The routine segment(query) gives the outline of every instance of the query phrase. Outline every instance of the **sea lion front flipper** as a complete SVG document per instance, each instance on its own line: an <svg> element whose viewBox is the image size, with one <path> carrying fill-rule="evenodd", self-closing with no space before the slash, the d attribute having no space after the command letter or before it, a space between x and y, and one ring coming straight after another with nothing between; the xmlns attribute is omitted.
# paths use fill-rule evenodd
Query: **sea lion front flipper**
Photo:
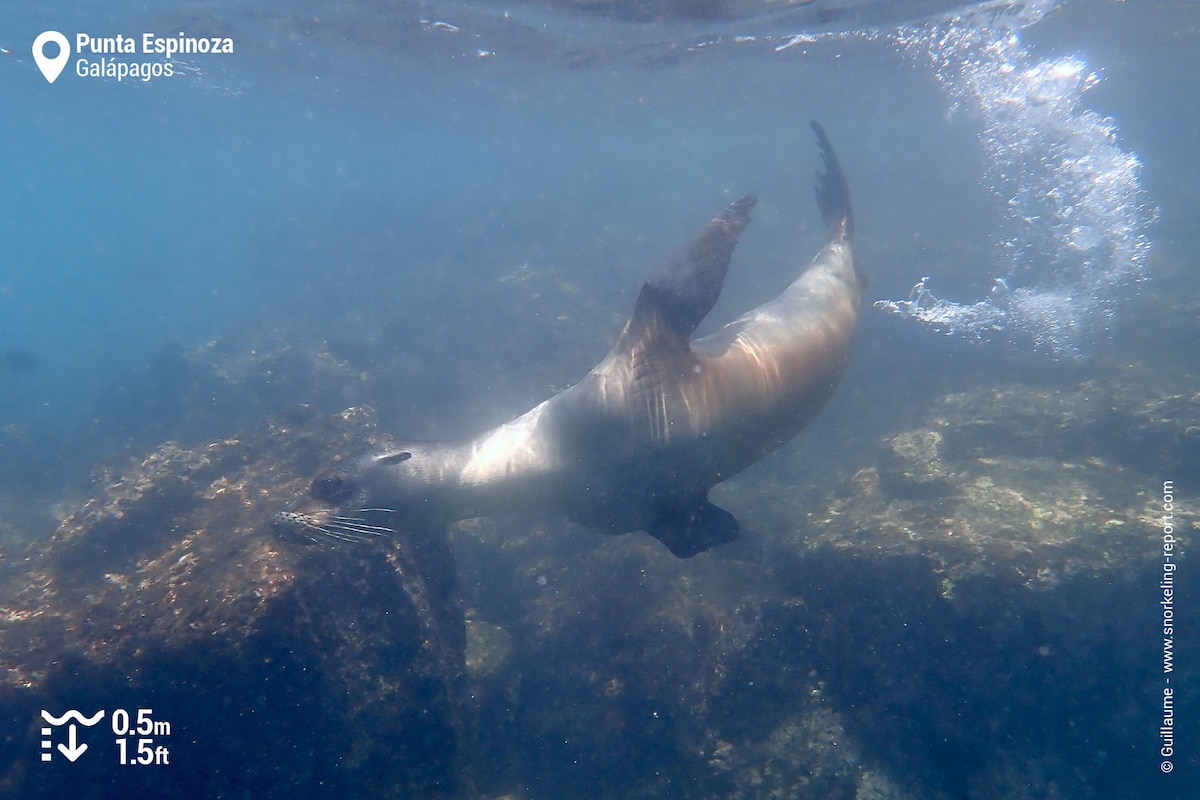
<svg viewBox="0 0 1200 800"><path fill-rule="evenodd" d="M665 333L677 341L684 342L714 306L720 294L734 248L750 220L749 212L758 200L752 195L748 195L731 204L646 281L640 293L632 315L617 345L618 349L627 349L632 344L656 337L656 333Z"/></svg>
<svg viewBox="0 0 1200 800"><path fill-rule="evenodd" d="M738 537L740 527L733 515L708 501L704 495L699 495L691 502L675 504L660 510L655 519L648 527L647 532L662 542L678 558L689 558L713 547L730 542Z"/></svg>

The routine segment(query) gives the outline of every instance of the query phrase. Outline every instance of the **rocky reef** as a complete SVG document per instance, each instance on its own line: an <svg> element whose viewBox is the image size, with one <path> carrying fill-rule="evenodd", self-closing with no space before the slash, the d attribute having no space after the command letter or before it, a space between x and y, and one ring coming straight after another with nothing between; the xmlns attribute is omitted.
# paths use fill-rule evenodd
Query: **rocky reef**
<svg viewBox="0 0 1200 800"><path fill-rule="evenodd" d="M499 668L477 678L482 756L505 796L857 799L1139 797L1152 785L1171 795L1196 786L1197 754L1184 756L1173 775L1161 775L1158 751L1162 709L1162 476L1196 487L1192 422L1200 413L1200 396L1148 397L1143 392L1083 383L1057 392L1017 384L946 394L929 407L921 424L880 438L828 492L800 492L785 468L735 481L720 490L720 503L740 516L747 530L744 540L688 562L674 560L642 534L597 543L585 532L533 523L472 522L455 532L471 610L503 625L512 639ZM1177 700L1195 714L1200 700L1183 656L1174 678ZM1196 493L1174 496L1187 539L1197 532ZM1176 626L1176 638L1190 653L1198 628L1188 621Z"/></svg>
<svg viewBox="0 0 1200 800"><path fill-rule="evenodd" d="M1052 390L1014 383L944 393L918 417L840 457L830 479L808 487L796 467L820 441L810 439L714 493L744 524L742 541L683 562L642 533L607 538L539 515L466 521L445 532L318 548L276 538L268 522L329 458L377 436L375 415L358 402L374 379L332 358L263 347L234 359L210 351L174 355L170 371L131 381L131 396L167 407L191 437L147 445L138 456L110 458L97 473L88 501L73 504L50 539L19 548L7 536L0 585L0 793L10 798L165 796L177 797L684 798L688 800L1038 798L1183 796L1196 787L1200 752L1180 747L1174 776L1159 774L1162 707L1162 486L1174 480L1177 536L1186 546L1197 533L1200 395L1154 395L1131 381L1084 381ZM1197 628L1181 611L1175 713L1183 720L1200 714L1195 677ZM58 714L107 712L102 723L76 732L90 750L69 762L66 723L45 734L42 711ZM121 763L114 711L170 724L128 737L129 757L150 738L150 763ZM1180 567L1180 609L1196 597ZM172 428L161 410L140 436ZM277 382L301 403L275 404Z"/></svg>
<svg viewBox="0 0 1200 800"><path fill-rule="evenodd" d="M271 534L269 521L282 499L304 490L315 466L372 434L373 415L357 407L330 418L280 420L257 431L194 448L168 442L103 481L97 496L66 518L48 544L29 552L26 571L12 569L0 618L0 710L10 734L0 749L0 793L9 798L86 796L275 797L302 795L459 797L471 791L466 747L471 732L463 717L464 635L453 561L444 536L393 541L370 548L327 549L282 542ZM38 741L67 742L66 725L45 736L42 709L58 716L71 708L88 717L103 709L103 722L77 732L90 749L73 762ZM136 722L138 711L166 728L147 727L153 761L135 763L140 730L119 745L119 709Z"/></svg>

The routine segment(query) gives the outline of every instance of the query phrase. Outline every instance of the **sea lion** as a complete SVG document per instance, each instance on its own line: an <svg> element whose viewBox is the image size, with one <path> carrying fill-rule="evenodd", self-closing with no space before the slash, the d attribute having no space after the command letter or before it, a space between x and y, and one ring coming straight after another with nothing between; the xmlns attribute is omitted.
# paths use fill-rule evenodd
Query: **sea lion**
<svg viewBox="0 0 1200 800"><path fill-rule="evenodd" d="M829 240L805 270L781 294L710 335L693 341L690 336L718 299L734 248L757 199L748 195L731 204L643 285L631 316L610 352L583 380L516 419L462 443L384 441L338 461L314 480L308 495L274 518L277 528L311 538L359 539L386 532L427 530L455 520L523 510L550 510L591 528L614 534L642 530L659 539L677 557L686 558L737 538L739 527L733 515L707 501L707 491L791 440L832 396L849 356L864 280L852 253L853 219L847 182L825 131L813 122L824 165L817 175L816 197Z"/></svg>

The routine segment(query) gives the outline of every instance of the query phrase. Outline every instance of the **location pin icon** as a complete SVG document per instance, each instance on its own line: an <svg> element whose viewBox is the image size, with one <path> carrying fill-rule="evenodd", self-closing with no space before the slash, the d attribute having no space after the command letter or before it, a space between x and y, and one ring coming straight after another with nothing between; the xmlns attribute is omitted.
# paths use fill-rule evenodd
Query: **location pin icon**
<svg viewBox="0 0 1200 800"><path fill-rule="evenodd" d="M37 36L33 44L33 54L36 64L43 75L49 83L53 84L62 72L70 58L70 46L66 36L56 31L46 31ZM52 58L47 58L43 51L44 47L49 41L58 45L59 49L58 55Z"/></svg>

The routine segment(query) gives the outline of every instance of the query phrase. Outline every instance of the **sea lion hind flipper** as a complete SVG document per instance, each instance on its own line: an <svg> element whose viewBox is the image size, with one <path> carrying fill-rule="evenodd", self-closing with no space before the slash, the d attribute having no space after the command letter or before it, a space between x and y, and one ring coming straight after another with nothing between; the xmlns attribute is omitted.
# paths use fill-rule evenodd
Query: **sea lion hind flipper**
<svg viewBox="0 0 1200 800"><path fill-rule="evenodd" d="M822 218L829 230L831 237L852 239L854 225L848 184L830 140L823 127L817 121L811 121L810 125L816 135L822 158L823 170L817 172L816 198Z"/></svg>
<svg viewBox="0 0 1200 800"><path fill-rule="evenodd" d="M732 203L650 277L643 286L632 315L618 344L618 348L642 341L659 331L667 332L684 343L718 300L734 249L742 232L750 222L750 211L758 200L752 195L747 195Z"/></svg>
<svg viewBox="0 0 1200 800"><path fill-rule="evenodd" d="M701 494L691 503L674 504L661 510L646 531L659 540L678 558L686 559L712 548L732 541L739 536L740 525L733 515L709 501Z"/></svg>

